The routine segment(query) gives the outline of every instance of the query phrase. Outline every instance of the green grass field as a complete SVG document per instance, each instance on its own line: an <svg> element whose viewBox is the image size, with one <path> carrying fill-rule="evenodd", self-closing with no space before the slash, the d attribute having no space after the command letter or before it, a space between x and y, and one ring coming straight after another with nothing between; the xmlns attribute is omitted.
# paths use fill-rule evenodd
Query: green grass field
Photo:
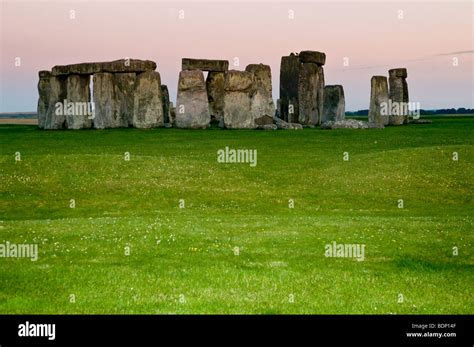
<svg viewBox="0 0 474 347"><path fill-rule="evenodd" d="M0 126L0 243L38 243L39 257L36 262L26 258L0 258L0 314L107 313L182 313L421 314L474 314L473 188L474 178L474 117L433 117L434 123L371 130L235 131L215 129L196 131L169 129L129 129L69 131L40 131L34 126ZM224 147L258 149L258 165L218 163L216 152ZM365 260L325 257L325 245L332 242L365 244ZM343 161L343 152L349 152L349 161ZM124 152L130 152L130 161L124 160ZM21 161L15 161L15 152L20 152ZM70 208L70 199L75 199L75 208ZM289 208L289 199L294 199L294 208ZM458 152L458 161L453 160L453 152ZM398 207L398 199L403 199L403 208ZM453 247L458 247L458 255L453 255ZM180 209L180 199L184 200L185 207Z"/></svg>

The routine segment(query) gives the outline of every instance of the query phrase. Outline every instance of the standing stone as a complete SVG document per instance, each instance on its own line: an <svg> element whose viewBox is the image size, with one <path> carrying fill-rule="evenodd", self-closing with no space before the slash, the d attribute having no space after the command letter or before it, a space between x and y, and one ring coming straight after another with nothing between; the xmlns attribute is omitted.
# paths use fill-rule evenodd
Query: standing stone
<svg viewBox="0 0 474 347"><path fill-rule="evenodd" d="M210 119L209 106L205 82L203 72L200 70L182 70L179 75L175 122L176 126L180 128L203 129L209 127Z"/></svg>
<svg viewBox="0 0 474 347"><path fill-rule="evenodd" d="M162 95L163 110L164 118L164 123L167 124L171 124L170 110L170 106L169 93L168 89L166 85L161 85Z"/></svg>
<svg viewBox="0 0 474 347"><path fill-rule="evenodd" d="M323 104L324 84L322 68L323 68L314 63L302 63L300 69L299 83L298 90L299 112L298 123L305 125L314 125L319 124L322 114Z"/></svg>
<svg viewBox="0 0 474 347"><path fill-rule="evenodd" d="M77 129L90 128L92 124L92 106L90 98L90 75L78 75L74 74L72 75L68 75L67 80L67 101L70 106L72 102L74 107L68 108L67 106L66 123L68 129ZM71 112L71 108L75 109Z"/></svg>
<svg viewBox="0 0 474 347"><path fill-rule="evenodd" d="M128 127L132 122L133 118L134 86L136 77L135 73L111 73L106 72L102 73L97 73L93 75L93 81L94 85L93 92L93 99L95 108L94 121L93 119L94 128L101 129L107 128Z"/></svg>
<svg viewBox="0 0 474 347"><path fill-rule="evenodd" d="M225 84L224 109L224 125L226 128L245 129L252 129L256 127L251 109L251 99L254 89L254 77L253 73L246 71L229 70L226 75Z"/></svg>
<svg viewBox="0 0 474 347"><path fill-rule="evenodd" d="M368 116L369 124L370 126L375 127L382 128L389 123L389 116L388 103L389 99L388 90L387 78L384 76L373 76L371 80L371 91L370 104Z"/></svg>
<svg viewBox="0 0 474 347"><path fill-rule="evenodd" d="M398 68L389 70L389 98L391 101L391 110L389 120L389 124L394 125L399 125L408 123L408 105L409 99L408 92L408 88L406 80L407 76L407 72L406 68Z"/></svg>
<svg viewBox="0 0 474 347"><path fill-rule="evenodd" d="M160 74L155 71L147 71L137 75L135 86L133 121L133 126L137 128L148 128L164 126L163 105L162 99L161 82Z"/></svg>
<svg viewBox="0 0 474 347"><path fill-rule="evenodd" d="M275 106L272 97L271 69L270 66L262 64L251 64L246 67L246 71L253 73L254 77L254 89L251 101L251 112L255 121L260 118L265 116L273 118L275 114Z"/></svg>
<svg viewBox="0 0 474 347"><path fill-rule="evenodd" d="M209 108L211 117L211 121L219 122L223 115L224 103L224 96L225 72L216 72L212 71L208 73L206 81L206 87L208 96Z"/></svg>
<svg viewBox="0 0 474 347"><path fill-rule="evenodd" d="M41 71L38 86L39 97L38 104L38 127L46 129L66 129L66 118L64 112L56 112L56 104L60 102L61 106L67 97L67 82L65 77L61 76L56 77L51 75L50 71Z"/></svg>
<svg viewBox="0 0 474 347"><path fill-rule="evenodd" d="M331 121L339 121L345 119L345 100L343 86L341 85L329 85L324 87L324 98L323 115L322 122Z"/></svg>
<svg viewBox="0 0 474 347"><path fill-rule="evenodd" d="M280 73L280 118L287 122L293 122L299 120L299 108L298 93L301 63L298 56L292 53L288 56L284 56L281 58Z"/></svg>

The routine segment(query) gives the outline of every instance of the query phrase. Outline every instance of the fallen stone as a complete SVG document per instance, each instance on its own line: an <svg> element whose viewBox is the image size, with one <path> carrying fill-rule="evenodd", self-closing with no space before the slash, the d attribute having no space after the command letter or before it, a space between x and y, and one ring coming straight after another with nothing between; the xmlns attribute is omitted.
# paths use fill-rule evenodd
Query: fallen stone
<svg viewBox="0 0 474 347"><path fill-rule="evenodd" d="M369 124L367 122L350 119L343 119L345 120L333 121L327 121L322 123L321 125L321 129L367 129L369 128Z"/></svg>
<svg viewBox="0 0 474 347"><path fill-rule="evenodd" d="M134 127L139 128L148 128L164 126L163 104L163 100L161 88L161 78L159 73L155 71L147 71L137 75L135 85L133 117L132 122Z"/></svg>
<svg viewBox="0 0 474 347"><path fill-rule="evenodd" d="M254 120L263 116L269 116L273 118L275 114L275 107L272 96L271 70L270 66L262 64L251 64L246 67L246 71L253 73L254 77L254 89L251 101L251 110Z"/></svg>
<svg viewBox="0 0 474 347"><path fill-rule="evenodd" d="M147 71L154 71L156 68L156 63L149 60L127 59L118 60L109 62L96 62L54 66L52 70L52 75L56 76L60 75L79 74L83 74L90 75L95 73L106 72L118 73L119 72L132 72L139 73Z"/></svg>
<svg viewBox="0 0 474 347"><path fill-rule="evenodd" d="M302 63L314 63L320 66L324 65L325 63L326 58L325 53L320 52L316 51L301 51L299 54L299 58Z"/></svg>
<svg viewBox="0 0 474 347"><path fill-rule="evenodd" d="M179 128L204 129L208 127L210 123L210 117L209 106L205 82L203 72L200 70L182 70L179 75L177 101L176 106L175 125Z"/></svg>
<svg viewBox="0 0 474 347"><path fill-rule="evenodd" d="M369 110L368 117L369 125L370 123L373 127L382 128L389 123L389 119L388 100L389 102L388 89L387 78L384 76L373 76L371 79L371 93Z"/></svg>
<svg viewBox="0 0 474 347"><path fill-rule="evenodd" d="M345 119L345 100L343 86L341 85L330 85L324 87L324 98L323 113L322 122L329 121L337 121Z"/></svg>
<svg viewBox="0 0 474 347"><path fill-rule="evenodd" d="M216 60L202 59L182 58L182 70L200 70L204 71L223 72L227 71L229 63L227 60Z"/></svg>
<svg viewBox="0 0 474 347"><path fill-rule="evenodd" d="M420 119L411 119L409 122L409 124L431 124L433 123L432 120L427 119L423 119L419 118Z"/></svg>
<svg viewBox="0 0 474 347"><path fill-rule="evenodd" d="M275 123L275 118L268 115L264 115L262 116L254 119L254 121L256 126L270 125Z"/></svg>
<svg viewBox="0 0 474 347"><path fill-rule="evenodd" d="M281 119L277 118L275 120L276 125L278 129L293 130L301 130L303 129L303 125L298 123L289 123Z"/></svg>

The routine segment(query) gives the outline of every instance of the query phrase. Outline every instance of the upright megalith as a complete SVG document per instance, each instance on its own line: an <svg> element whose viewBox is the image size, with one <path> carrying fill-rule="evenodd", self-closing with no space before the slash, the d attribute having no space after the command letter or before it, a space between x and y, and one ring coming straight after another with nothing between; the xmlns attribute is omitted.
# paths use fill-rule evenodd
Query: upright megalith
<svg viewBox="0 0 474 347"><path fill-rule="evenodd" d="M282 57L280 71L280 114L282 119L291 122L298 122L305 125L315 125L320 123L322 116L324 100L324 72L323 67L326 58L325 53L314 51L302 51L297 55L293 53L286 57Z"/></svg>
<svg viewBox="0 0 474 347"><path fill-rule="evenodd" d="M408 123L408 105L409 99L408 92L408 88L406 80L407 76L407 72L406 68L398 68L389 70L389 98L391 102L391 110L389 120L389 124L394 125L399 125Z"/></svg>
<svg viewBox="0 0 474 347"><path fill-rule="evenodd" d="M206 81L206 87L208 96L209 108L211 117L211 121L219 122L223 116L224 102L224 91L225 77L225 73L223 72L209 71Z"/></svg>
<svg viewBox="0 0 474 347"><path fill-rule="evenodd" d="M259 64L251 64L246 67L247 72L253 73L254 77L254 89L251 98L251 112L254 119L255 120L265 116L274 117L275 113L275 107L272 96L271 69L269 65Z"/></svg>
<svg viewBox="0 0 474 347"><path fill-rule="evenodd" d="M229 62L226 60L218 60L200 59L186 58L182 58L182 70L196 70L207 71L220 72L224 72L228 70Z"/></svg>
<svg viewBox="0 0 474 347"><path fill-rule="evenodd" d="M208 127L210 123L210 119L209 106L205 82L203 72L200 70L182 70L179 76L176 108L175 123L176 127L180 128L203 129Z"/></svg>
<svg viewBox="0 0 474 347"><path fill-rule="evenodd" d="M280 118L285 121L290 122L294 122L298 120L299 114L299 110L298 93L300 73L301 64L298 55L292 53L288 56L284 56L281 58L280 71Z"/></svg>
<svg viewBox="0 0 474 347"><path fill-rule="evenodd" d="M251 100L254 90L254 73L246 71L229 70L226 75L225 84L224 107L224 125L226 128L243 129L252 129L256 127L251 109Z"/></svg>
<svg viewBox="0 0 474 347"><path fill-rule="evenodd" d="M168 89L166 85L161 85L162 97L163 109L164 121L165 125L167 124L171 125L172 123L170 105L169 93Z"/></svg>
<svg viewBox="0 0 474 347"><path fill-rule="evenodd" d="M45 129L64 129L67 127L65 114L62 106L64 101L67 97L67 81L65 76L52 76L51 71L40 71L39 74L38 90L39 96L37 111L38 115L38 127ZM61 106L60 108L55 106Z"/></svg>
<svg viewBox="0 0 474 347"><path fill-rule="evenodd" d="M136 76L136 73L114 73L102 72L93 75L93 100L95 108L93 123L94 128L100 129L109 128L127 127L133 123L134 92Z"/></svg>
<svg viewBox="0 0 474 347"><path fill-rule="evenodd" d="M160 74L155 71L147 71L137 75L135 84L134 101L134 108L132 122L134 127L139 128L148 128L164 126L163 106Z"/></svg>
<svg viewBox="0 0 474 347"><path fill-rule="evenodd" d="M345 119L345 100L343 86L341 85L329 85L324 87L324 98L323 113L322 122L331 121L340 121Z"/></svg>
<svg viewBox="0 0 474 347"><path fill-rule="evenodd" d="M388 109L389 99L387 79L385 76L373 76L371 79L371 91L370 104L368 116L369 125L372 127L382 128L389 123L389 113Z"/></svg>
<svg viewBox="0 0 474 347"><path fill-rule="evenodd" d="M92 107L90 91L90 75L85 75L72 74L67 76L67 99L63 106L63 111L66 117L67 129L79 129L90 128L92 124L92 120L93 116L92 111Z"/></svg>

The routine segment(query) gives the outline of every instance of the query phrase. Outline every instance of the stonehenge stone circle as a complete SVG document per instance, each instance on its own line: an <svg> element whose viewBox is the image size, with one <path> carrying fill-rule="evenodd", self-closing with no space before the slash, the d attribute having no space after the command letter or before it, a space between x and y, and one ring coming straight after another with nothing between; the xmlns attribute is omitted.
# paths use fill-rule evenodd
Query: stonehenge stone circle
<svg viewBox="0 0 474 347"><path fill-rule="evenodd" d="M254 74L254 88L251 100L251 112L255 122L258 122L258 119L265 116L269 116L273 119L275 112L275 107L272 96L271 69L269 65L259 64L251 64L246 67L246 71Z"/></svg>
<svg viewBox="0 0 474 347"><path fill-rule="evenodd" d="M45 70L39 71L38 91L38 127L42 129L70 129L134 127L138 128L167 127L202 129L209 128L212 119L222 128L245 129L291 129L314 128L317 124L324 128L382 128L386 125L399 125L408 123L408 90L406 68L389 69L389 78L374 75L371 80L371 93L368 122L345 121L345 97L342 85L325 86L324 69L326 55L322 52L306 50L281 57L279 97L275 106L272 96L271 67L264 64L248 64L244 71L228 70L230 63L226 60L183 58L179 80L176 106L171 102L167 86L163 84L155 62L149 60L123 59L107 62L94 62L54 66L50 71ZM204 71L209 74L204 80Z"/></svg>
<svg viewBox="0 0 474 347"><path fill-rule="evenodd" d="M392 108L390 114L389 120L389 124L394 125L408 124L408 103L409 99L408 94L408 88L406 80L407 76L407 72L406 68L398 68L389 70L389 98L391 101Z"/></svg>
<svg viewBox="0 0 474 347"><path fill-rule="evenodd" d="M175 121L176 127L180 128L203 129L208 127L210 123L210 118L208 98L203 73L201 70L184 70L180 72L178 86Z"/></svg>
<svg viewBox="0 0 474 347"><path fill-rule="evenodd" d="M378 128L382 128L389 123L389 118L387 109L389 100L387 78L384 76L373 76L371 79L371 89L370 104L368 116L368 120L370 125ZM385 115L383 111L384 106L385 104Z"/></svg>
<svg viewBox="0 0 474 347"><path fill-rule="evenodd" d="M324 94L323 113L322 122L329 121L339 121L345 119L345 102L343 86L341 85L329 85L324 87Z"/></svg>
<svg viewBox="0 0 474 347"><path fill-rule="evenodd" d="M162 100L161 81L160 74L155 71L149 71L138 74L135 84L133 119L132 123L135 128L148 128L164 126L163 104Z"/></svg>
<svg viewBox="0 0 474 347"><path fill-rule="evenodd" d="M229 70L226 75L225 84L224 107L224 125L226 128L243 129L251 129L256 127L251 109L251 100L254 90L254 73L246 71Z"/></svg>

